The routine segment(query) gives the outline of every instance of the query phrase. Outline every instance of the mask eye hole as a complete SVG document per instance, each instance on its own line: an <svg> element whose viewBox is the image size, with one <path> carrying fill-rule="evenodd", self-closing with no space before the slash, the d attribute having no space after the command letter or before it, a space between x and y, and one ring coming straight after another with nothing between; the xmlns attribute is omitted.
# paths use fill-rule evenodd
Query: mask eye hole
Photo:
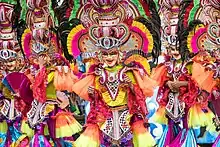
<svg viewBox="0 0 220 147"><path fill-rule="evenodd" d="M104 56L108 56L108 53L106 52L102 52L103 57Z"/></svg>
<svg viewBox="0 0 220 147"><path fill-rule="evenodd" d="M109 54L112 55L117 55L119 53L117 51L113 51Z"/></svg>

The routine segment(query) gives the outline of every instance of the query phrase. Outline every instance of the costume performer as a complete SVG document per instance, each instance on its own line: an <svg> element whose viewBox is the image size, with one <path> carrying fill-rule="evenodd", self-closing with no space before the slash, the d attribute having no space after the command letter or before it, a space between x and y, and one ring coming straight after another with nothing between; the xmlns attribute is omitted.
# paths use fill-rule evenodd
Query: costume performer
<svg viewBox="0 0 220 147"><path fill-rule="evenodd" d="M135 6L129 1L114 1L98 2L91 0L86 3L80 10L78 16L82 21L83 25L79 23L72 29L67 39L67 46L70 54L76 58L80 55L87 68L87 72L76 82L72 81L72 85L60 84L56 85L61 90L70 89L82 98L86 100L90 101L90 111L86 121L84 132L80 136L74 143L76 147L97 147L101 144L107 146L115 145L120 146L133 146L137 147L146 146L154 146L155 142L145 125L147 122L146 116L148 113L145 101L147 97L152 95L156 83L148 77L150 70L147 58L147 53L155 52L155 58L158 54L155 49L157 46L153 46L153 42L158 36L149 31L148 27L152 25L149 21L143 18L139 18L132 21L137 15L134 9L130 9ZM61 79L66 74L60 72ZM70 83L68 80L63 83ZM97 15L90 15L93 13Z"/></svg>
<svg viewBox="0 0 220 147"><path fill-rule="evenodd" d="M20 124L21 126L21 120L25 119L25 114L30 108L27 104L31 104L32 96L31 90L27 87L31 84L29 80L24 73L26 69L26 64L23 57L18 39L19 37L18 31L16 27L20 25L17 21L19 17L18 12L20 9L20 4L16 1L1 1L0 4L0 48L1 82L1 91L1 111L0 109L1 121L0 125L1 141L0 146L6 146L4 147L15 146L26 146L28 143L28 138L26 134L22 134ZM27 93L24 95L25 91Z"/></svg>
<svg viewBox="0 0 220 147"><path fill-rule="evenodd" d="M27 113L28 118L27 122L35 131L34 135L30 143L30 146L36 146L41 143L45 146L65 146L63 145L71 146L73 139L72 135L82 130L81 129L81 125L77 122L73 116L73 114L68 112L66 108L69 104L69 100L66 92L55 89L54 85L57 81L58 73L54 70L62 65L66 69L69 64L62 55L62 52L58 44L55 32L52 31L54 24L52 17L49 10L49 2L45 0L37 1L28 0L27 3L28 8L26 21L28 28L24 32L22 36L22 44L25 55L29 60L32 66L31 65L30 79L32 79L32 87L34 99L32 103L32 109ZM66 70L66 74L70 75L71 71ZM24 132L29 131L24 128ZM60 79L58 82L63 82Z"/></svg>
<svg viewBox="0 0 220 147"><path fill-rule="evenodd" d="M171 13L164 13L169 17L174 18L175 22L170 19L170 27L174 27L174 22L176 23L175 28L170 30L173 31L173 35L171 32L171 38L166 39L168 43L167 49L169 54L163 64L159 64L153 73L152 78L158 80L160 84L160 88L158 94L157 100L160 106L155 115L154 120L158 123L166 125L166 128L160 139L158 143L159 146L197 146L198 140L203 137L204 133L200 133L200 135L195 135L193 128L202 127L206 127L207 131L214 133L213 137L206 143L213 143L213 139L216 139L217 134L212 123L212 120L214 116L212 112L208 107L208 96L206 92L202 91L203 90L201 86L199 86L194 76L193 65L187 45L186 41L193 42L192 40L188 40L190 35L188 31L194 27L190 25L199 21L192 22L188 25L189 10L192 8L190 3L185 2L179 3L175 1L170 2L164 1L164 6L170 9L165 9Z"/></svg>
<svg viewBox="0 0 220 147"><path fill-rule="evenodd" d="M220 105L219 76L219 53L220 55L219 48L219 34L215 32L220 29L219 22L220 18L219 3L218 1L205 0L200 2L201 7L197 8L196 14L194 14L195 19L200 19L202 23L198 24L190 33L187 39L188 48L193 52L197 54L193 59L194 62L193 67L193 77L199 85L201 89L209 93L209 97L210 107L215 114L214 122L216 126L216 130L219 131L220 123L219 119L220 111L219 107ZM214 146L218 146L220 142L219 140L220 136L215 140Z"/></svg>

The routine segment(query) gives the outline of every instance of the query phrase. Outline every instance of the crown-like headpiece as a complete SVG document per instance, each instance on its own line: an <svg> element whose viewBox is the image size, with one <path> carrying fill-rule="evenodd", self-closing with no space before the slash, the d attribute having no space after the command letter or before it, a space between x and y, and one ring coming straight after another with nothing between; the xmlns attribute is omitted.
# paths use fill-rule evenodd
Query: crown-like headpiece
<svg viewBox="0 0 220 147"><path fill-rule="evenodd" d="M124 23L120 23L115 25L109 26L99 26L95 25L90 28L89 32L89 36L96 46L100 48L106 49L108 50L114 48L112 47L117 47L121 45L126 42L129 37L130 33L128 28L127 25L123 24Z"/></svg>

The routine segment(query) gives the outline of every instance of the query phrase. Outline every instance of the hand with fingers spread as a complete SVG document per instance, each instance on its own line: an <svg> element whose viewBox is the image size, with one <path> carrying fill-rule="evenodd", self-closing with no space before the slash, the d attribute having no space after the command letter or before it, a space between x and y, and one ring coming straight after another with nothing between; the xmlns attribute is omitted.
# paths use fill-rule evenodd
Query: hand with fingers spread
<svg viewBox="0 0 220 147"><path fill-rule="evenodd" d="M57 102L59 106L61 109L65 109L69 104L69 100L67 96L64 92L58 91L56 93L57 98Z"/></svg>

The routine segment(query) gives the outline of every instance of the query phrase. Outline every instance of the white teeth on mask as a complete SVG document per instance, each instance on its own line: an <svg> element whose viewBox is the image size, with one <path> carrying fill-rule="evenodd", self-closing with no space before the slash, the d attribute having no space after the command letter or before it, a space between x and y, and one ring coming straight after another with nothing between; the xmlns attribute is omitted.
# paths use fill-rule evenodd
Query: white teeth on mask
<svg viewBox="0 0 220 147"><path fill-rule="evenodd" d="M62 70L61 66L57 66L58 71L61 72L62 72Z"/></svg>
<svg viewBox="0 0 220 147"><path fill-rule="evenodd" d="M67 73L68 73L69 68L67 67L69 66L64 66L63 69L64 67L64 72Z"/></svg>

